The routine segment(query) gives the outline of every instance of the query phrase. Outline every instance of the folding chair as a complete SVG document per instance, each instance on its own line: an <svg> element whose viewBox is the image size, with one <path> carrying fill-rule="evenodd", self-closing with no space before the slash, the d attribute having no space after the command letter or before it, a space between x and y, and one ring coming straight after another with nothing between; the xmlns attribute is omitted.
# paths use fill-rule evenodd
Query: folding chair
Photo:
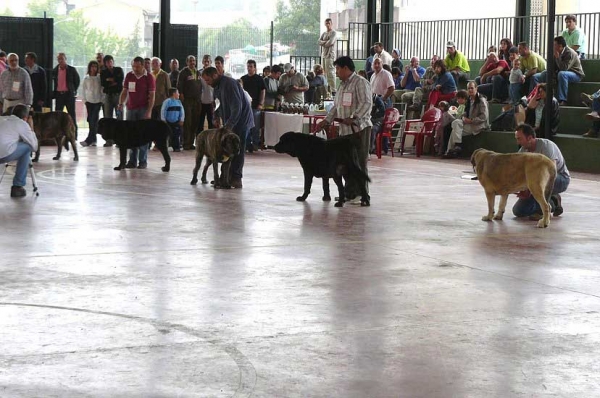
<svg viewBox="0 0 600 398"><path fill-rule="evenodd" d="M381 132L377 135L376 140L376 154L379 160L381 159L382 145L382 141L384 137L388 138L389 143L392 155L393 158L394 154L394 137L392 136L392 132L394 127L401 118L400 112L395 108L389 108L385 110L384 118L382 124L382 128Z"/></svg>
<svg viewBox="0 0 600 398"><path fill-rule="evenodd" d="M426 135L433 138L437 124L441 117L441 110L434 107L426 111L420 119L406 120L404 132L402 136L400 152L402 157L404 150L406 136L414 136L415 140L415 148L416 156L420 157L423 152L423 149Z"/></svg>
<svg viewBox="0 0 600 398"><path fill-rule="evenodd" d="M36 178L35 173L33 166L33 164L30 160L29 167L30 175L33 187L33 192L35 196L39 196L39 195ZM5 163L5 167L1 177L0 175L0 184L1 184L4 177L9 166L11 167L15 167L16 169L16 165L13 165L9 163Z"/></svg>

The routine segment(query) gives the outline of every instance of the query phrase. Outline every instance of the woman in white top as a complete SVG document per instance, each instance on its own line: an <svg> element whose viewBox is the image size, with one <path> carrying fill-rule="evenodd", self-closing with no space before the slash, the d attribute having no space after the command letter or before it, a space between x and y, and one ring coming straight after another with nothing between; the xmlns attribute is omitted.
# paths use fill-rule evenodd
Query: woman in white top
<svg viewBox="0 0 600 398"><path fill-rule="evenodd" d="M103 94L100 80L99 65L97 61L94 60L89 62L87 74L82 83L82 99L85 104L87 112L87 119L89 126L89 132L88 137L79 143L83 146L96 146L96 138L97 126L99 118L99 113L103 103Z"/></svg>

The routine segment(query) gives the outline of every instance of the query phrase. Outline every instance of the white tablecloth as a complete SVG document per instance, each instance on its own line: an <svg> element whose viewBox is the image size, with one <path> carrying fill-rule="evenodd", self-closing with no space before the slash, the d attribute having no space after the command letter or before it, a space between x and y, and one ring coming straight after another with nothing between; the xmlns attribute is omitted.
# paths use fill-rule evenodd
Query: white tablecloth
<svg viewBox="0 0 600 398"><path fill-rule="evenodd" d="M266 146L273 146L279 142L279 138L284 134L291 131L296 132L303 132L303 122L304 116L301 114L285 114L274 112L265 112L264 127L264 140Z"/></svg>

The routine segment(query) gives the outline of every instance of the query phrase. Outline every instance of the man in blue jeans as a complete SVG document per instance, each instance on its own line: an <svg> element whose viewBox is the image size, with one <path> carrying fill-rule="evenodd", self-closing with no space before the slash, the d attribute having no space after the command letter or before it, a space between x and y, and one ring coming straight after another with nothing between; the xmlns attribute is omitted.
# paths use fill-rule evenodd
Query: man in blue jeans
<svg viewBox="0 0 600 398"><path fill-rule="evenodd" d="M554 60L556 68L555 70L558 87L556 96L561 106L567 105L568 84L571 82L580 82L585 76L579 57L577 52L567 46L565 38L561 36L554 37ZM533 87L541 82L547 82L547 71L543 71L532 76Z"/></svg>
<svg viewBox="0 0 600 398"><path fill-rule="evenodd" d="M17 160L17 167L13 182L11 189L11 197L22 197L26 196L26 191L24 187L26 183L27 170L31 160L31 152L37 150L38 143L30 121L28 108L24 105L20 104L14 107L11 116L6 116L0 117L0 164L6 163L12 161Z"/></svg>
<svg viewBox="0 0 600 398"><path fill-rule="evenodd" d="M562 214L563 210L560 193L566 191L570 182L570 175L561 152L555 143L549 140L540 138L536 138L535 130L528 124L522 124L517 127L515 134L517 142L521 147L518 152L527 152L540 153L555 161L557 170L557 173L552 192L550 203L554 217ZM542 218L542 212L541 208L535 199L528 190L517 193L519 198L513 207L513 214L517 217L529 217L534 220L538 220Z"/></svg>

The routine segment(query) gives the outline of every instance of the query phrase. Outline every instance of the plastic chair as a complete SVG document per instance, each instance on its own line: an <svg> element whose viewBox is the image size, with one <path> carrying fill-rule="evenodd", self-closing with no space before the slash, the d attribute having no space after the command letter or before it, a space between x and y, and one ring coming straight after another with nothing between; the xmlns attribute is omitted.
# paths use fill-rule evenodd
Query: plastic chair
<svg viewBox="0 0 600 398"><path fill-rule="evenodd" d="M395 108L389 108L385 110L384 118L382 124L382 128L381 132L377 135L376 140L376 154L379 160L382 156L382 143L383 137L388 137L388 143L389 141L392 157L394 156L394 139L392 136L392 131L394 127L399 121L401 116L399 111Z"/></svg>
<svg viewBox="0 0 600 398"><path fill-rule="evenodd" d="M404 131L402 136L400 152L402 157L404 150L406 135L410 135L415 137L416 156L420 157L423 152L425 139L426 135L433 139L436 127L441 117L442 113L440 109L433 107L426 111L420 119L406 120ZM417 123L421 123L417 128L413 128ZM410 128L412 124L413 129Z"/></svg>
<svg viewBox="0 0 600 398"><path fill-rule="evenodd" d="M35 196L39 196L39 194L36 180L35 173L33 168L33 164L31 161L29 164L29 169L32 183L33 187L33 192ZM14 167L17 165L13 165L9 163L5 163L5 168L1 176L0 177L0 185L4 177L9 166Z"/></svg>

